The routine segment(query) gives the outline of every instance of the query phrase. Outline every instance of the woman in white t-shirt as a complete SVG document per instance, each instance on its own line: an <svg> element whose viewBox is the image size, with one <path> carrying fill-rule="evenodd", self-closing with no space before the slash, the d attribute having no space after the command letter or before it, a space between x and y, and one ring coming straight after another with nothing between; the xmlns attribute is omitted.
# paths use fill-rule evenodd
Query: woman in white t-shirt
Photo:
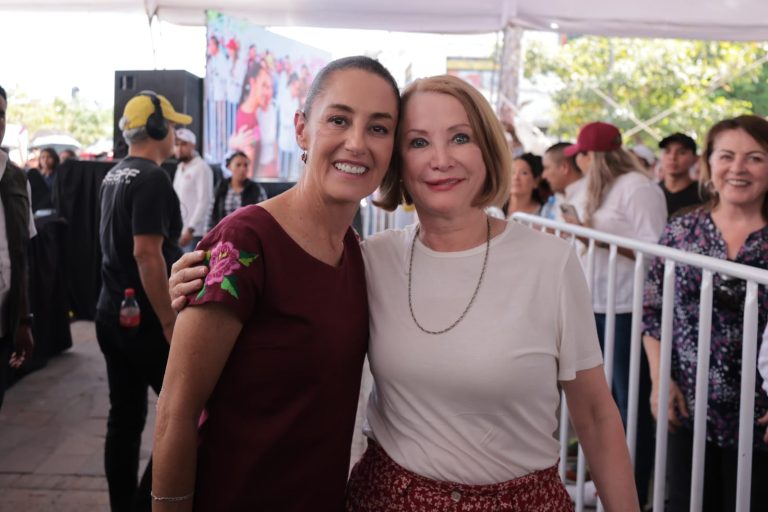
<svg viewBox="0 0 768 512"><path fill-rule="evenodd" d="M586 283L576 255L566 242L515 223L488 217L482 209L505 199L508 192L510 159L501 128L486 100L474 89L456 77L442 76L415 81L402 95L402 121L391 171L382 185L382 207L393 210L402 200L415 205L420 223L402 230L390 230L369 238L363 245L371 319L368 355L374 379L366 430L370 446L350 476L347 506L348 512L438 510L548 510L571 510L572 504L557 474L559 444L554 435L558 427L559 385L564 388L572 417L606 510L638 510L620 419L605 382Z"/></svg>
<svg viewBox="0 0 768 512"><path fill-rule="evenodd" d="M657 243L666 224L667 216L666 204L662 190L642 169L636 157L623 149L621 133L614 125L595 121L581 128L576 144L564 149L564 156L575 157L576 163L587 180L579 202L584 205L584 224L594 229L651 243ZM627 419L634 264L634 253L628 250L619 249L616 269L615 308L615 345L612 388L624 425ZM648 400L640 400L638 408L638 431L635 470L637 487L641 505L646 501L653 453L653 427ZM595 255L592 289L595 318L602 347L606 322L609 250L599 245ZM643 354L641 362L639 397L649 396L651 386L647 359ZM577 219L566 217L568 222L579 223Z"/></svg>

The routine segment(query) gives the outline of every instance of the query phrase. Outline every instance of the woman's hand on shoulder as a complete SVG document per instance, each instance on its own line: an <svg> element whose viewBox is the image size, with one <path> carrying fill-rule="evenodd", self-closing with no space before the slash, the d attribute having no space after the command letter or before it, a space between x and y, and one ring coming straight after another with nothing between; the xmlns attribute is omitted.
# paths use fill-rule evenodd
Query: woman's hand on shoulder
<svg viewBox="0 0 768 512"><path fill-rule="evenodd" d="M169 291L173 308L177 313L183 310L187 304L187 296L199 291L203 286L203 280L208 272L208 267L203 264L205 257L205 251L197 250L185 254L172 265L169 281Z"/></svg>

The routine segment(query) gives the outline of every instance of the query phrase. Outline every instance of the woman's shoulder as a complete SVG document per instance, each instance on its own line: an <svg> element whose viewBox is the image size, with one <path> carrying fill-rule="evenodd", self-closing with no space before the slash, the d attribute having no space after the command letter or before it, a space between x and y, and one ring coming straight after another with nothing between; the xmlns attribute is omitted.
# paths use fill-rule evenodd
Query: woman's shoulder
<svg viewBox="0 0 768 512"><path fill-rule="evenodd" d="M706 225L710 224L709 219L709 211L705 208L699 207L685 213L675 215L668 220L668 227L673 228L690 228L702 225Z"/></svg>
<svg viewBox="0 0 768 512"><path fill-rule="evenodd" d="M381 251L387 248L394 248L403 247L409 244L412 240L416 224L413 224L400 229L387 229L369 236L362 241L361 246L365 253L372 250Z"/></svg>
<svg viewBox="0 0 768 512"><path fill-rule="evenodd" d="M701 207L692 211L672 217L668 222L662 235L662 243L666 245L677 246L683 246L701 249L703 244L717 235L716 228L709 215L709 211L705 208Z"/></svg>
<svg viewBox="0 0 768 512"><path fill-rule="evenodd" d="M217 242L226 241L245 248L247 247L254 248L261 244L262 240L269 237L272 224L276 222L267 211L257 205L242 206L231 214L223 218L203 239L203 246Z"/></svg>
<svg viewBox="0 0 768 512"><path fill-rule="evenodd" d="M615 183L624 187L653 186L660 189L655 181L645 173L639 170L634 170L620 175L616 178Z"/></svg>

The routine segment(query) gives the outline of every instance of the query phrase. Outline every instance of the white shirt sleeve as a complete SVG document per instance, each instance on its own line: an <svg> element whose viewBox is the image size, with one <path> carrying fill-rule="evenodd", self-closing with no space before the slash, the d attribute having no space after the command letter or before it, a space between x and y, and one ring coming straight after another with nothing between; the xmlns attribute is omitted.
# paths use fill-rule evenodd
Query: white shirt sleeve
<svg viewBox="0 0 768 512"><path fill-rule="evenodd" d="M761 347L758 356L758 370L763 380L762 386L766 393L768 393L768 325L764 332Z"/></svg>
<svg viewBox="0 0 768 512"><path fill-rule="evenodd" d="M561 273L561 284L557 298L559 305L558 326L559 336L558 381L575 380L577 371L593 368L602 364L602 355L599 345L595 320L591 304L591 297L581 265L575 251L570 250L566 263Z"/></svg>
<svg viewBox="0 0 768 512"><path fill-rule="evenodd" d="M642 185L629 192L626 203L628 211L627 216L633 227L632 238L649 243L657 243L666 224L668 215L665 198L660 188L654 183L649 181L648 184Z"/></svg>

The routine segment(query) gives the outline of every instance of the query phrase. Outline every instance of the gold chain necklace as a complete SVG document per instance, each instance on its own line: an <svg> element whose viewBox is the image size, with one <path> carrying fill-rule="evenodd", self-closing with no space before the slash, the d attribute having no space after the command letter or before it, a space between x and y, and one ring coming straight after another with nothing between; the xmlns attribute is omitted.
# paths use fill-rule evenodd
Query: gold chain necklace
<svg viewBox="0 0 768 512"><path fill-rule="evenodd" d="M409 262L408 279L408 294L410 314L414 322L419 329L425 333L433 335L437 335L445 333L451 330L459 324L464 318L473 304L480 288L486 270L490 246L491 232L490 217L486 217L487 228L486 247L481 273L475 289L469 302L459 318L446 328L438 331L428 330L421 325L416 318L413 307L412 287L413 262L415 249L415 245L420 229L419 225L416 227L411 246Z"/></svg>

